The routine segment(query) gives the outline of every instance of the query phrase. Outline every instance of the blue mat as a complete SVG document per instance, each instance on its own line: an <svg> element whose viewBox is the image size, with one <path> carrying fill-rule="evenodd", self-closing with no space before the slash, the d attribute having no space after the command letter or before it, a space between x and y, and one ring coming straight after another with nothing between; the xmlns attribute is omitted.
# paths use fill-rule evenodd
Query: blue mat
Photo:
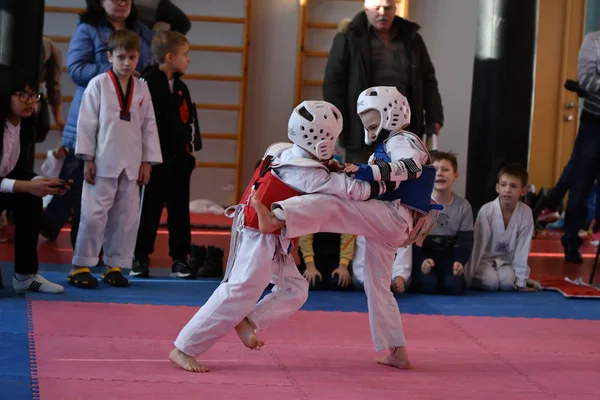
<svg viewBox="0 0 600 400"><path fill-rule="evenodd" d="M4 333L19 334L27 334L26 311L24 295L15 295L13 297L5 298L0 298L0 334Z"/></svg>
<svg viewBox="0 0 600 400"><path fill-rule="evenodd" d="M0 392L1 396L0 398L8 400L32 400L32 392L30 378L28 377L0 376Z"/></svg>
<svg viewBox="0 0 600 400"><path fill-rule="evenodd" d="M28 343L26 315L26 305L24 296L0 298L0 360L0 398L10 400L32 399L32 389L30 373L30 359Z"/></svg>
<svg viewBox="0 0 600 400"><path fill-rule="evenodd" d="M402 313L413 314L508 317L578 319L600 320L600 308L597 300L580 300L568 299L555 292L521 293L517 292L491 293L469 292L463 296L437 296L406 293L396 297ZM156 279L132 279L132 285L128 288L114 288L101 282L97 289L89 290L75 288L66 284L66 274L62 272L45 272L44 276L52 281L65 285L65 293L58 295L35 293L27 294L33 300L70 301L143 304L200 306L207 300L219 283L219 279L187 281L166 278ZM340 311L367 312L366 295L361 291L349 292L311 291L303 310Z"/></svg>

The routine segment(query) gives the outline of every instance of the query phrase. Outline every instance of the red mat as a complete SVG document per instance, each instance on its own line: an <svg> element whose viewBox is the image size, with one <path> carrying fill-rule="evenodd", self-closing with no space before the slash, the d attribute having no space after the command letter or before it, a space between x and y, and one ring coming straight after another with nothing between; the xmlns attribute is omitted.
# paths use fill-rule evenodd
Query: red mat
<svg viewBox="0 0 600 400"><path fill-rule="evenodd" d="M200 359L213 369L209 374L193 374L180 370L167 361L166 357L179 330L197 310L192 307L186 307L33 301L32 307L41 400L70 399L188 399L192 397L215 399L270 399L301 400L387 398L432 399L597 399L598 388L592 383L600 368L600 354L597 350L600 333L600 321L563 321L544 319L459 317L408 315L403 317L414 370L402 371L374 364L366 313L299 312L286 323L263 332L267 345L262 351L251 351L242 346L234 334L229 335Z"/></svg>
<svg viewBox="0 0 600 400"><path fill-rule="evenodd" d="M590 285L586 281L566 278L542 276L542 277L533 278L540 283L545 290L552 290L557 291L567 298L583 298L600 299L600 289Z"/></svg>

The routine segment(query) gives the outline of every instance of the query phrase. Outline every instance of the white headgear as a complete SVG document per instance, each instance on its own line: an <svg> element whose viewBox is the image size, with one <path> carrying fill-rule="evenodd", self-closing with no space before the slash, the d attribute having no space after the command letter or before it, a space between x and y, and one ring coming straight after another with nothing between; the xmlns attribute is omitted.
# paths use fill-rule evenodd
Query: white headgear
<svg viewBox="0 0 600 400"><path fill-rule="evenodd" d="M288 138L294 143L305 150L309 152L321 160L327 160L333 157L336 141L341 133L343 125L343 120L341 112L332 104L324 101L304 101L294 109L288 123Z"/></svg>
<svg viewBox="0 0 600 400"><path fill-rule="evenodd" d="M392 133L398 132L410 124L411 114L410 107L406 98L398 91L396 87L384 86L380 86L367 89L360 94L357 103L357 112L359 115L369 110L378 110L381 116L381 123L378 129L374 140L370 140L367 129L365 127L365 143L369 145L378 138L380 133L384 129Z"/></svg>

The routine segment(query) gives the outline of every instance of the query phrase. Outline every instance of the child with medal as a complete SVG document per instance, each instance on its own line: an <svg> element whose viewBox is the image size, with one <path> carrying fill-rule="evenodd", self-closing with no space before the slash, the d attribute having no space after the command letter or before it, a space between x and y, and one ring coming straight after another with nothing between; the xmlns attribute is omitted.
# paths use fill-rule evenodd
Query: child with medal
<svg viewBox="0 0 600 400"><path fill-rule="evenodd" d="M91 273L89 268L97 265L100 249L104 248L104 261L107 267L101 279L107 284L120 287L129 285L129 281L121 272L122 267L130 268L135 246L140 200L139 186L147 184L150 178L151 165L163 162L151 96L146 84L133 76L140 55L140 38L136 33L126 30L116 30L108 39L108 59L112 66L110 70L93 78L83 94L78 121L75 156L85 160L80 224L73 260L73 267L67 282L82 288L95 288L99 282Z"/></svg>

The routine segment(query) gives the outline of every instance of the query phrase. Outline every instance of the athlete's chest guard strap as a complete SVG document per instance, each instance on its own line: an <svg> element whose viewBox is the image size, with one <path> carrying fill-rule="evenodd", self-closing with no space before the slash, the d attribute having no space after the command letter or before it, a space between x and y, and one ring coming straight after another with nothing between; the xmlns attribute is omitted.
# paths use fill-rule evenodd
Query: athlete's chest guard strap
<svg viewBox="0 0 600 400"><path fill-rule="evenodd" d="M278 177L275 171L279 167L287 165L294 165L304 167L315 167L326 168L317 161L299 158L287 163L273 164L273 160L292 145L285 143L279 143L270 147L254 174L239 204L244 204L244 225L258 230L258 218L253 207L248 204L252 193L254 192L258 200L268 208L270 209L273 203L282 201L292 197L305 194L289 186ZM273 233L280 234L279 230Z"/></svg>
<svg viewBox="0 0 600 400"><path fill-rule="evenodd" d="M378 197L379 200L386 201L400 200L402 205L412 210L413 216L413 227L402 247L408 247L409 245L416 244L420 247L426 237L436 224L440 211L444 208L431 199L432 193L435 181L436 171L434 166L424 164L420 178L403 181L396 190L384 194ZM375 150L375 158L389 163L391 160L385 149L384 143L380 143Z"/></svg>

